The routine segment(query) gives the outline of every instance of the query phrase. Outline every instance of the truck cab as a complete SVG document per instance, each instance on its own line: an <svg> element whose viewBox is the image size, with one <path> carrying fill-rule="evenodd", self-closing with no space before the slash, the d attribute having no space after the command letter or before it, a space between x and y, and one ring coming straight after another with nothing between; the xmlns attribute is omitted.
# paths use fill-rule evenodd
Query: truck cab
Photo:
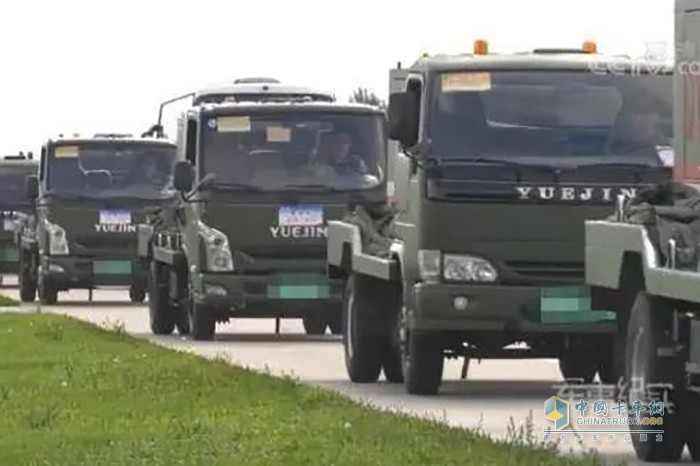
<svg viewBox="0 0 700 466"><path fill-rule="evenodd" d="M620 362L613 356L618 325L615 302L593 292L584 282L584 220L607 214L620 195L628 196L671 177L669 157L672 141L672 67L667 63L602 55L590 41L580 49L545 49L509 54L489 53L487 42L477 41L471 54L422 56L411 67L390 70L388 119L390 176L388 191L396 211L381 229L372 229L364 222L336 221L329 225L328 253L330 274L346 279L345 322L346 365L351 381L374 382L383 370L388 381L403 382L410 394L434 394L439 390L445 357L465 357L465 371L470 358L558 358L564 377L592 381L597 372L604 380L616 379ZM513 348L513 343L526 343L522 350Z"/></svg>
<svg viewBox="0 0 700 466"><path fill-rule="evenodd" d="M31 175L36 175L38 168L38 163L33 158L33 153L6 156L0 160L0 284L3 274L16 274L18 270L19 252L16 246L16 235L18 223L31 212L31 203L26 194L26 178Z"/></svg>
<svg viewBox="0 0 700 466"><path fill-rule="evenodd" d="M137 237L136 225L144 220L149 209L158 208L175 196L171 178L175 156L175 144L161 138L143 138L119 134L98 134L86 137L74 136L49 139L42 147L38 174L28 179L27 191L33 203L31 215L22 222L17 240L20 251L19 282L21 299L25 302L32 302L38 293L41 304L57 303L59 290L82 289L92 290L98 287L129 287L132 302L141 302L145 299L147 274L136 256Z"/></svg>
<svg viewBox="0 0 700 466"><path fill-rule="evenodd" d="M384 203L386 150L384 142L384 114L376 107L335 103L328 94L304 90L290 97L290 87L254 84L259 87L272 86L251 97L250 83L235 84L241 94L212 102L204 98L178 117L178 160L175 170L175 187L182 193L177 203L162 212L157 221L140 226L140 255L150 262L149 304L152 332L169 335L175 328L197 340L213 340L217 323L234 318L302 318L307 334L323 334L328 327L334 333L340 333L342 283L325 277L327 221L343 217L348 202Z"/></svg>

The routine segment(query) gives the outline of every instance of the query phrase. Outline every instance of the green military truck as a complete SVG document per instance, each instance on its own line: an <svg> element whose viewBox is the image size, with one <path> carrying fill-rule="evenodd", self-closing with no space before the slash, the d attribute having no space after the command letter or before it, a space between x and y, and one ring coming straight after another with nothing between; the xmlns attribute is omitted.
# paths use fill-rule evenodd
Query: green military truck
<svg viewBox="0 0 700 466"><path fill-rule="evenodd" d="M38 174L27 178L27 193L34 204L33 211L21 224L17 240L20 252L19 263L19 288L22 301L31 303L38 294L41 304L57 303L58 292L73 289L88 289L92 299L92 289L99 287L128 287L132 302L144 302L147 285L147 270L137 257L137 224L144 221L149 209L157 208L173 198L172 173L175 156L175 144L161 138L144 138L118 134L98 134L92 137L62 137L48 140L42 147Z"/></svg>
<svg viewBox="0 0 700 466"><path fill-rule="evenodd" d="M30 210L31 203L26 194L26 178L37 173L38 165L31 152L26 155L22 153L18 155L7 156L0 160L0 283L2 283L2 276L8 274L18 274L19 251L16 246L16 237L17 225Z"/></svg>
<svg viewBox="0 0 700 466"><path fill-rule="evenodd" d="M677 50L674 84L674 179L637 194L633 199L621 200L613 216L603 220L590 220L585 223L585 275L587 284L618 296L626 305L618 310L618 317L628 324L620 331L621 353L625 361L623 396L629 407L639 401L645 409L637 418L638 423L630 427L633 444L639 460L671 462L679 460L686 444L695 462L700 460L700 276L699 258L700 228L700 77L700 0L676 0L676 38ZM653 422L650 401L655 402L658 414L659 400L667 405L661 412L663 423Z"/></svg>
<svg viewBox="0 0 700 466"><path fill-rule="evenodd" d="M139 229L139 254L150 263L149 306L152 332L167 335L176 329L198 341L214 339L217 323L236 318L276 318L278 332L280 318L301 318L307 334L341 333L342 283L326 279L326 221L342 217L348 202L369 203L385 201L384 167L386 156L383 112L371 106L338 104L330 94L267 80L249 79L217 90L209 89L190 94L194 103L178 118L178 161L175 167L175 186L182 194L175 203Z"/></svg>
<svg viewBox="0 0 700 466"><path fill-rule="evenodd" d="M488 54L488 42L476 41L474 54L423 56L409 68L391 69L388 128L390 138L388 195L394 208L370 211L361 207L343 220L328 223L328 276L346 280L344 345L347 371L353 382L372 383L382 372L390 382L403 383L410 394L436 394L441 384L445 357L465 357L464 376L469 358L558 358L563 376L591 382L597 373L606 381L617 379L622 366L614 351L620 321L616 319L614 297L584 286L584 220L598 218L608 212L619 195L631 196L638 190L669 179L672 173L666 164L672 137L672 69L663 63L597 54L595 43L587 42L581 50L545 49L506 55Z"/></svg>

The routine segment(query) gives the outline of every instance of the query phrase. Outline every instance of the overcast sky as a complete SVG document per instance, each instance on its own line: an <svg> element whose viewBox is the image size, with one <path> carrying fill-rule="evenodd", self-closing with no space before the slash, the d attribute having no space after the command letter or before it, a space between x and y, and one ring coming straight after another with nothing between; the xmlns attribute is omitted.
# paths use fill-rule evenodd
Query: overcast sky
<svg viewBox="0 0 700 466"><path fill-rule="evenodd" d="M247 76L271 76L295 84L307 84L331 90L344 100L356 86L367 86L384 98L388 90L388 69L400 61L409 64L424 50L432 53L470 51L474 38L488 38L493 52L506 52L543 47L578 47L585 39L596 39L602 52L643 55L647 43L665 42L672 54L673 32L673 2L669 0L588 0L580 3L557 0L502 0L476 1L432 0L413 7L411 2L387 0L340 2L302 0L234 1L199 0L188 2L150 0L88 1L68 0L1 2L0 7L0 155L29 150L38 151L44 139L61 133L140 132L154 121L159 102L201 86ZM166 113L166 128L171 127L177 107Z"/></svg>

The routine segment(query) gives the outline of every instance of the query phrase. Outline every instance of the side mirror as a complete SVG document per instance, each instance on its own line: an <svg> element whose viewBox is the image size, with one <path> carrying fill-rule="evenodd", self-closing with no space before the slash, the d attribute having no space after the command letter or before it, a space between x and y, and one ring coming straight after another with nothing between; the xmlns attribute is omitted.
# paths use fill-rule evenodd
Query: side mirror
<svg viewBox="0 0 700 466"><path fill-rule="evenodd" d="M192 165L187 161L179 161L174 168L174 179L173 183L176 190L182 192L188 192L192 189L193 183L193 172Z"/></svg>
<svg viewBox="0 0 700 466"><path fill-rule="evenodd" d="M419 103L415 94L408 92L392 93L389 98L388 112L387 113L389 138L399 142L405 147L411 147L417 144L420 112Z"/></svg>
<svg viewBox="0 0 700 466"><path fill-rule="evenodd" d="M38 179L36 175L29 175L26 179L26 193L28 198L31 202L35 202L39 195L39 184Z"/></svg>

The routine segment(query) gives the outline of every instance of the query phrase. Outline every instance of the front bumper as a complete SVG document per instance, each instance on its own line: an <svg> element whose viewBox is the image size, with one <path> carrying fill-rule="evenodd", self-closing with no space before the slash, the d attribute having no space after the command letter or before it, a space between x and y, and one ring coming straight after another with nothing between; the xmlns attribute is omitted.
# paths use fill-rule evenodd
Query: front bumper
<svg viewBox="0 0 700 466"><path fill-rule="evenodd" d="M409 323L412 328L424 330L499 331L522 333L613 333L617 331L616 315L606 310L591 310L590 294L587 287L556 287L550 288L496 285L445 284L441 283L421 283L414 285L412 292L411 314ZM455 299L466 298L466 307L459 308L455 307Z"/></svg>
<svg viewBox="0 0 700 466"><path fill-rule="evenodd" d="M47 277L54 285L63 290L82 288L90 288L102 286L136 287L146 289L148 277L148 269L138 258L120 256L116 254L114 256L97 258L76 256L45 256L41 258L40 267L40 273Z"/></svg>
<svg viewBox="0 0 700 466"><path fill-rule="evenodd" d="M330 280L320 273L287 273L281 274L257 275L240 275L228 273L197 273L193 286L195 302L224 317L271 317L296 318L319 312L326 312L331 309L339 309L342 304L343 283L339 280Z"/></svg>

